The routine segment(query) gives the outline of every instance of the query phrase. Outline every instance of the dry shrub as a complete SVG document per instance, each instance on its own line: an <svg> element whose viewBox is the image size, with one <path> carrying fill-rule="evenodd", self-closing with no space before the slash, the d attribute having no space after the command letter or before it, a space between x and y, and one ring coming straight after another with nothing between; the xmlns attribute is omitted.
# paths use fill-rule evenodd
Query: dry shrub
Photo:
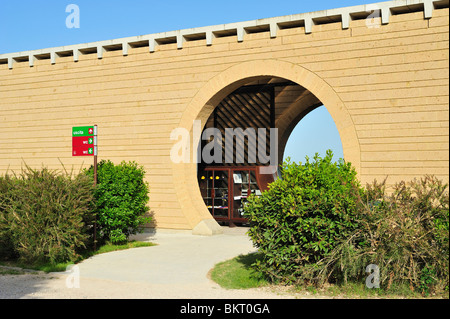
<svg viewBox="0 0 450 319"><path fill-rule="evenodd" d="M367 186L365 196L362 200L358 223L361 227L340 244L327 256L317 263L306 268L302 277L319 285L329 281L344 283L348 281L361 281L369 275L365 273L366 265L373 264L379 266L381 287L388 290L395 284L408 284L412 289L420 292L425 295L435 292L448 291L449 267L449 202L448 185L444 184L434 176L425 176L424 178L407 183L403 182L396 184L392 193L387 194L385 184L375 182Z"/></svg>
<svg viewBox="0 0 450 319"><path fill-rule="evenodd" d="M70 172L59 172L47 169L36 170L27 166L20 174L7 175L0 178L0 246L0 258L7 258L18 257L26 263L54 263L78 260L81 252L92 243L92 227L95 217L92 179L84 174L75 175Z"/></svg>

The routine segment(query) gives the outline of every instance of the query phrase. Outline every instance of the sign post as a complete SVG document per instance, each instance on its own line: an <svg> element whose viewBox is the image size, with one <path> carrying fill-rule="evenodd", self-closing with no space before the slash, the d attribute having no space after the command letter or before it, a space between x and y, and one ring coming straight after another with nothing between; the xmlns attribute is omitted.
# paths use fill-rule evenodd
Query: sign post
<svg viewBox="0 0 450 319"><path fill-rule="evenodd" d="M97 125L92 126L74 127L72 129L72 155L77 157L82 156L94 156L94 186L98 185L97 184L97 152L98 154L97 145ZM94 223L94 250L96 250L96 220Z"/></svg>
<svg viewBox="0 0 450 319"><path fill-rule="evenodd" d="M97 183L97 124L92 126L74 127L72 129L72 156L94 156L94 185L98 184Z"/></svg>

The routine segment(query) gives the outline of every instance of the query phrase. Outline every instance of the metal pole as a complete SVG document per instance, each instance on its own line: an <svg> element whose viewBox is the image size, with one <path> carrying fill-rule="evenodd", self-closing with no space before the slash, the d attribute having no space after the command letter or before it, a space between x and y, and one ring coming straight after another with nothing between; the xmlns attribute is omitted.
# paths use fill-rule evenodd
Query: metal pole
<svg viewBox="0 0 450 319"><path fill-rule="evenodd" d="M94 187L98 186L97 185L97 143L97 125L94 125L95 135L95 139L94 137L95 142L94 149ZM96 250L96 246L97 238L96 240L97 230L97 216L95 216L94 225L94 251Z"/></svg>
<svg viewBox="0 0 450 319"><path fill-rule="evenodd" d="M97 155L94 155L94 186L98 185L97 184Z"/></svg>

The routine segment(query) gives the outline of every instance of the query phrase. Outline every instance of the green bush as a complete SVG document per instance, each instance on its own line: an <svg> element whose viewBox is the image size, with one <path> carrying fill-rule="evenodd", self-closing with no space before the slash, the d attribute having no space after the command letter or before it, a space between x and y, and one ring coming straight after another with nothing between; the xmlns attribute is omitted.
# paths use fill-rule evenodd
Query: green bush
<svg viewBox="0 0 450 319"><path fill-rule="evenodd" d="M424 295L448 290L449 270L449 194L446 185L433 176L427 176L419 180L414 180L408 183L403 182L396 184L392 192L387 194L385 184L375 182L367 187L366 196L358 217L359 228L350 236L344 240L322 260L311 267L303 273L303 277L315 280L319 283L323 283L332 278L338 282L357 281L362 281L369 275L365 273L365 267L370 264L376 264L380 270L380 283L382 289L389 290L392 286L409 285L411 290L418 291Z"/></svg>
<svg viewBox="0 0 450 319"><path fill-rule="evenodd" d="M8 175L0 178L0 247L0 257L6 258L17 257L29 264L45 262L55 263L77 260L81 251L87 247L92 241L92 227L94 218L93 203L93 189L92 180L84 174L72 176L72 173L60 173L48 169L36 170L27 167L18 175Z"/></svg>
<svg viewBox="0 0 450 319"><path fill-rule="evenodd" d="M11 241L11 236L9 227L4 227L4 220L2 223L2 218L5 218L6 214L6 207L10 205L10 201L6 195L10 191L12 182L9 174L4 176L0 176L0 259L13 259L17 257L14 247Z"/></svg>
<svg viewBox="0 0 450 319"><path fill-rule="evenodd" d="M97 217L97 229L100 240L109 241L116 244L126 242L129 236L138 232L145 224L150 222L151 218L147 214L150 209L146 206L149 200L149 191L148 184L144 181L145 171L143 167L134 162L123 162L119 165L115 165L110 161L103 160L98 165L97 173L98 175L98 183L94 194L96 201ZM87 171L88 175L93 175L93 166Z"/></svg>
<svg viewBox="0 0 450 319"><path fill-rule="evenodd" d="M324 258L326 254L333 250L339 242L352 234L359 226L355 218L361 190L354 168L350 164L341 160L337 163L332 162L333 153L329 150L323 159L316 154L312 163L307 157L305 164L301 165L288 161L283 164L281 172L281 178L270 184L269 189L263 193L261 197L250 197L244 213L251 223L249 234L254 244L263 254L264 258L256 263L256 268L273 281L296 281L304 265L314 263Z"/></svg>

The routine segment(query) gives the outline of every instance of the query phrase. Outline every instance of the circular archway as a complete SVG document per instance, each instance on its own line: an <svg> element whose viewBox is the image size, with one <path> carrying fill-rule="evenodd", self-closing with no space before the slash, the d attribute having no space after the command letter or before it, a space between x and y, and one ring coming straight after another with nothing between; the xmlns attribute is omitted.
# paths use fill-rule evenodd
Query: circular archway
<svg viewBox="0 0 450 319"><path fill-rule="evenodd" d="M241 87L258 81L264 78L280 78L294 83L303 88L306 92L303 103L295 105L277 119L276 125L280 130L279 135L279 143L283 149L292 130L302 117L319 105L326 105L327 109L334 120L341 137L345 161L351 162L359 173L360 167L360 148L354 125L350 115L341 99L331 86L316 74L299 65L287 62L275 60L258 60L238 64L220 73L207 82L194 97L187 107L179 123L179 127L185 128L194 136L194 121L200 121L204 126L218 104L229 95ZM173 164L173 173L176 178L175 188L183 211L190 223L194 234L211 235L222 231L211 215L205 205L198 186L197 177L197 163ZM199 138L190 148L191 152L198 149Z"/></svg>

